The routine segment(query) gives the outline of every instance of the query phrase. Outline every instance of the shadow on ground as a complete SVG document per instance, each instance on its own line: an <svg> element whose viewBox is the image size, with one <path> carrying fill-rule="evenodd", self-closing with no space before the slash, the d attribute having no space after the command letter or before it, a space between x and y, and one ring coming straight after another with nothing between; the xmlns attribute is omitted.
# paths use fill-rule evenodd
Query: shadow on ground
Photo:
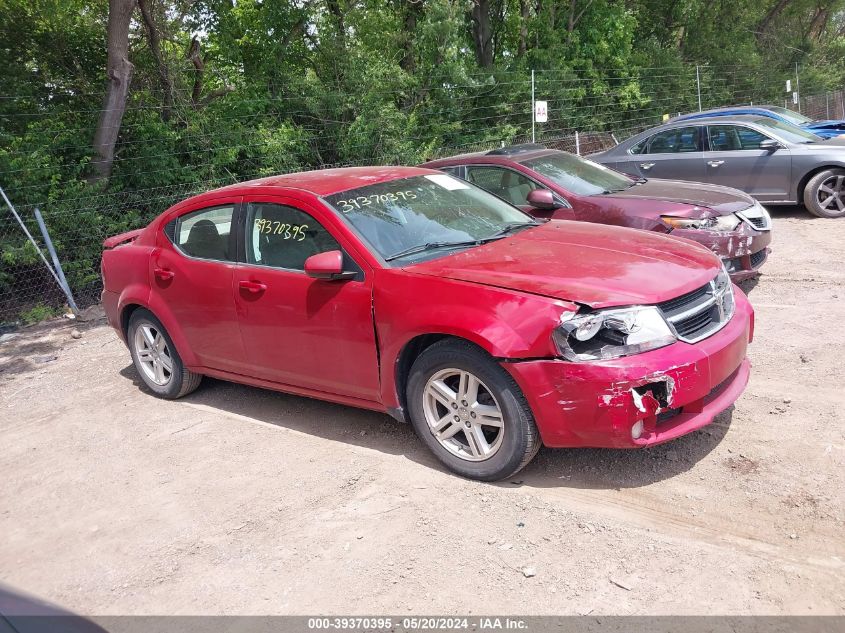
<svg viewBox="0 0 845 633"><path fill-rule="evenodd" d="M189 405L209 407L229 416L242 416L245 420L269 424L329 440L393 455L402 455L429 468L446 470L416 437L411 426L397 422L387 415L263 389L205 378L198 390L180 401ZM506 486L618 489L644 486L670 478L691 469L720 443L731 425L732 408L724 412L708 427L664 445L642 450L578 449L543 449L529 466L510 480L496 485ZM134 367L131 363L119 373L137 388L148 391L141 381Z"/></svg>

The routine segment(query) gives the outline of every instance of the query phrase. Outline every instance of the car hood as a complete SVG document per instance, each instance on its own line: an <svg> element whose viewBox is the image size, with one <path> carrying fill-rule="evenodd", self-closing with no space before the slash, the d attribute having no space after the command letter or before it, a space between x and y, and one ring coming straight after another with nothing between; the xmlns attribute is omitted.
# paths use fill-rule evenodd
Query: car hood
<svg viewBox="0 0 845 633"><path fill-rule="evenodd" d="M845 130L845 120L825 120L821 121L815 121L807 123L802 126L807 129L838 129Z"/></svg>
<svg viewBox="0 0 845 633"><path fill-rule="evenodd" d="M627 305L660 303L699 288L714 278L720 269L720 261L709 250L692 242L652 232L583 222L551 221L535 228L524 230L512 236L441 258L409 266L406 271L416 273L510 289L588 305L595 308Z"/></svg>
<svg viewBox="0 0 845 633"><path fill-rule="evenodd" d="M726 215L746 209L754 204L753 198L736 189L711 184L659 179L650 179L623 191L601 196L605 198L617 198L658 200L664 202L679 203L708 208L714 211L718 215Z"/></svg>
<svg viewBox="0 0 845 633"><path fill-rule="evenodd" d="M825 138L821 141L797 146L806 149L813 149L822 146L826 149L834 147L841 148L845 145L845 136L837 135L831 137Z"/></svg>

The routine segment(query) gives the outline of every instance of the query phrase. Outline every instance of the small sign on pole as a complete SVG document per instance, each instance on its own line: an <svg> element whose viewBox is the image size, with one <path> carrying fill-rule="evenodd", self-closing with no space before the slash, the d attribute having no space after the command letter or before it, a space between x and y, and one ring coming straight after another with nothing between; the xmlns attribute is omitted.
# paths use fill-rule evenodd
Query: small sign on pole
<svg viewBox="0 0 845 633"><path fill-rule="evenodd" d="M793 91L792 96L793 100L793 104L798 104L799 102L799 96L797 91Z"/></svg>
<svg viewBox="0 0 845 633"><path fill-rule="evenodd" d="M538 123L546 123L548 120L548 108L547 101L535 101L535 121Z"/></svg>
<svg viewBox="0 0 845 633"><path fill-rule="evenodd" d="M791 80L787 79L786 82L786 92L790 92L792 91L791 84Z"/></svg>

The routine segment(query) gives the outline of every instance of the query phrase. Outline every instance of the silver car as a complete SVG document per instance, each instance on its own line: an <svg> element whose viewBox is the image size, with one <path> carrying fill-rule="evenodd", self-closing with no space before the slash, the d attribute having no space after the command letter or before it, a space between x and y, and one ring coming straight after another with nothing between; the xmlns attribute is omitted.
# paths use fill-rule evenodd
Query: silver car
<svg viewBox="0 0 845 633"><path fill-rule="evenodd" d="M595 161L636 177L675 179L713 183L740 189L766 204L804 204L811 213L824 218L845 217L845 138L836 138L825 140L799 127L769 118L752 116L722 116L666 123L630 138L608 151L590 156Z"/></svg>

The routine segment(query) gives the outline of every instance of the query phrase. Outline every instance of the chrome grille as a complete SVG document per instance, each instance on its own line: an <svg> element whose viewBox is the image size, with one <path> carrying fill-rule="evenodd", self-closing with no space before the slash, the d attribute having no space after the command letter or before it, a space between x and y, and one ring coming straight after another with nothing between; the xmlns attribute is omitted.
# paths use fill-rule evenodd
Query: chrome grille
<svg viewBox="0 0 845 633"><path fill-rule="evenodd" d="M657 304L664 316L680 340L690 343L698 342L720 330L730 319L733 313L733 300L732 287L728 284L720 288L715 278L710 283L682 296Z"/></svg>
<svg viewBox="0 0 845 633"><path fill-rule="evenodd" d="M757 230L762 231L767 231L771 229L771 219L765 208L758 204L755 205L737 213L738 216Z"/></svg>

